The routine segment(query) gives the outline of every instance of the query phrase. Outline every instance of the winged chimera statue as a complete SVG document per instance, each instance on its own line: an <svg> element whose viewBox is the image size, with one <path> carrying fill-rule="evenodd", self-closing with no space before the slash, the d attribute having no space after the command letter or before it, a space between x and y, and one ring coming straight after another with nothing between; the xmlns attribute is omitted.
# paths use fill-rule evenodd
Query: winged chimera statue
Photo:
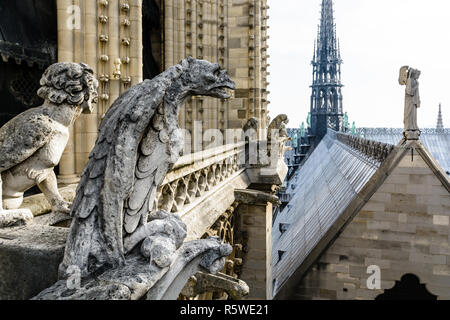
<svg viewBox="0 0 450 320"><path fill-rule="evenodd" d="M106 114L100 126L98 139L80 181L73 204L72 213L73 219L63 261L60 266L60 277L65 278L70 276L70 269L76 266L80 271L83 278L100 270L124 267L128 262L129 256L150 258L160 268L166 268L172 264L175 252L182 244L186 236L186 226L178 216L162 211L151 213L156 193L166 174L180 157L184 143L178 124L178 111L185 100L194 95L203 95L226 99L230 97L226 90L236 88L226 72L216 64L188 57L180 63L151 80L147 80L131 88L118 98ZM227 245L220 245L220 255L227 256L232 249Z"/></svg>
<svg viewBox="0 0 450 320"><path fill-rule="evenodd" d="M70 203L64 201L58 190L56 176L53 169L58 164L69 139L69 128L82 113L91 113L98 96L97 91L98 83L91 68L84 64L62 62L54 64L47 69L40 80L40 88L37 93L41 98L45 100L42 106L30 109L18 115L0 128L0 227L6 227L20 224L33 217L31 211L27 209L19 209L23 201L23 196L26 191L36 185L41 189L51 206L54 213L70 214Z"/></svg>

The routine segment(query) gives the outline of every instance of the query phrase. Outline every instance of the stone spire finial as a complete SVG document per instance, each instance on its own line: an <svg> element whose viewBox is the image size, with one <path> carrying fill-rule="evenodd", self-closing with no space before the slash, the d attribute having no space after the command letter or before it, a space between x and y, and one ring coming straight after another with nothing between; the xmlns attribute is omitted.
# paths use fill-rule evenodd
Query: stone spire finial
<svg viewBox="0 0 450 320"><path fill-rule="evenodd" d="M344 117L341 77L341 66L343 62L340 53L340 46L337 38L336 25L334 21L333 0L322 0L320 24L314 50L316 51L312 62L313 68L313 77L311 101L311 111L312 123L311 125L312 133L316 138L316 143L319 143L322 138L327 132L327 128L339 131L343 130Z"/></svg>
<svg viewBox="0 0 450 320"><path fill-rule="evenodd" d="M442 114L441 103L439 105L438 119L437 122L437 129L440 130L444 129Z"/></svg>
<svg viewBox="0 0 450 320"><path fill-rule="evenodd" d="M411 68L408 66L403 66L400 70L399 81L399 85L406 85L405 95L404 118L404 130L403 135L406 140L418 140L421 133L417 123L417 110L421 104L419 92L419 82L418 80L421 74L419 70Z"/></svg>

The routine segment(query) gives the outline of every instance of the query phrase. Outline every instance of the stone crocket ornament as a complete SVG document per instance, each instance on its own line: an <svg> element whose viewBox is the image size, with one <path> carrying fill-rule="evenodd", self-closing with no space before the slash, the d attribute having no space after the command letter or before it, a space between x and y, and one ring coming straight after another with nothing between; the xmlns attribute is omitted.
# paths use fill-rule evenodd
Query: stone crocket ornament
<svg viewBox="0 0 450 320"><path fill-rule="evenodd" d="M404 130L403 135L406 140L418 140L420 135L420 130L417 123L417 108L419 108L421 104L419 92L419 84L418 80L421 74L421 71L405 66L400 69L399 81L400 85L406 85L405 95L404 118Z"/></svg>
<svg viewBox="0 0 450 320"><path fill-rule="evenodd" d="M95 79L93 70L85 64L69 63L57 63L50 66L43 75L40 81L41 87L38 91L38 95L45 100L42 106L30 109L20 114L0 128L0 200L0 227L10 226L23 223L33 217L28 209L22 210L17 209L22 205L24 192L37 185L51 205L53 212L70 214L70 203L64 201L58 190L54 167L58 165L69 138L69 128L82 113L91 113L97 98L98 81Z"/></svg>

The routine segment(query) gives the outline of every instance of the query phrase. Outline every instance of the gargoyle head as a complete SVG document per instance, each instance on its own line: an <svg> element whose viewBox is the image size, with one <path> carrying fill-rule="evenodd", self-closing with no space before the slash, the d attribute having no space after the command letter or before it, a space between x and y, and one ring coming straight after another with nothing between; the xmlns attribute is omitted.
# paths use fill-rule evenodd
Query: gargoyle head
<svg viewBox="0 0 450 320"><path fill-rule="evenodd" d="M204 60L198 60L191 57L188 57L181 62L184 71L182 77L183 85L187 87L192 95L198 95L209 96L224 99L230 98L230 95L226 89L235 90L235 84L229 77L226 71L220 68L219 64L214 64Z"/></svg>
<svg viewBox="0 0 450 320"><path fill-rule="evenodd" d="M81 63L74 63L62 62L51 65L44 73L40 81L41 88L38 91L38 95L42 98L56 105L67 104L74 106L81 106L83 113L91 113L93 110L93 104L97 103L98 95L98 81L94 76L94 72L88 65Z"/></svg>

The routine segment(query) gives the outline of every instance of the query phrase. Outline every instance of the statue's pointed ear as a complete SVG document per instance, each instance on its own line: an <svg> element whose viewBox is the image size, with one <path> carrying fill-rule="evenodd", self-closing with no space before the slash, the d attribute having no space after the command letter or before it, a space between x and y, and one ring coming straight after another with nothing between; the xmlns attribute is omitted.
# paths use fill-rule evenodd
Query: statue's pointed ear
<svg viewBox="0 0 450 320"><path fill-rule="evenodd" d="M187 56L187 61L190 63L194 61L194 58L191 56Z"/></svg>
<svg viewBox="0 0 450 320"><path fill-rule="evenodd" d="M184 69L188 69L189 67L189 65L192 59L191 57L187 57L187 58L182 60L181 63L181 64L183 68Z"/></svg>

